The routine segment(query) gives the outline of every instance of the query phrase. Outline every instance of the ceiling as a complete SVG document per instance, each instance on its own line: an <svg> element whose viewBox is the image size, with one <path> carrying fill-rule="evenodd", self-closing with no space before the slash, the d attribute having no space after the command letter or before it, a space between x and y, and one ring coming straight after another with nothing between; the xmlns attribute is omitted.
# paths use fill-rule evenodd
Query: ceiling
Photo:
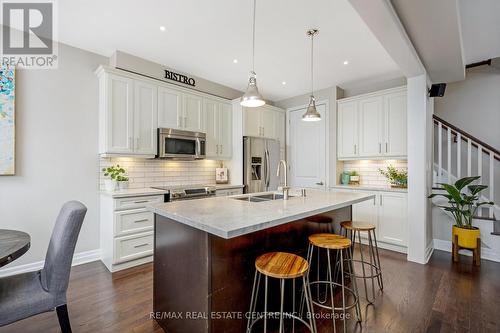
<svg viewBox="0 0 500 333"><path fill-rule="evenodd" d="M209 1L195 0L145 0L141 1L121 0L73 0L58 2L59 22L58 36L61 42L107 56L119 50L243 91L246 85L250 63L251 47L252 1L218 0ZM315 90L382 75L402 76L397 66L346 0L315 0L307 1L285 0L257 1L256 61L259 89L266 99L275 101L310 92L310 42L305 33L308 28L319 28L320 32L315 41ZM160 26L164 26L166 31L160 31ZM344 65L346 59L350 64Z"/></svg>
<svg viewBox="0 0 500 333"><path fill-rule="evenodd" d="M391 0L394 8L430 77L433 82L451 82L465 79L465 59L463 53L462 38L461 34L459 8L457 0L421 0L417 1L413 0Z"/></svg>
<svg viewBox="0 0 500 333"><path fill-rule="evenodd" d="M493 58L500 57L500 21L499 17L500 9L500 1L496 0L459 0L463 42L465 57L467 64L473 63Z"/></svg>

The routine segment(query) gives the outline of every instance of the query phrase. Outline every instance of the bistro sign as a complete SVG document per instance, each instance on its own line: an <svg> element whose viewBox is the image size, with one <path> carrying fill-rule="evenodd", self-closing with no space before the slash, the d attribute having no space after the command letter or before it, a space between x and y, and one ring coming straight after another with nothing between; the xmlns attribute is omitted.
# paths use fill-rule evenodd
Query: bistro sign
<svg viewBox="0 0 500 333"><path fill-rule="evenodd" d="M170 80L174 81L194 87L196 83L194 78L190 78L185 75L184 75L167 70L163 71L165 72L164 78Z"/></svg>

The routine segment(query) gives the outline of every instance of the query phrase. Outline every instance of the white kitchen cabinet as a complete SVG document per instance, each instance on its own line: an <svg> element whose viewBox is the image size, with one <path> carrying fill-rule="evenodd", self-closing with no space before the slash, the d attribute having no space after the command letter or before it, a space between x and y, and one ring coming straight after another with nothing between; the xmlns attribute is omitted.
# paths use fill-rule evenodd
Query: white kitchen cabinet
<svg viewBox="0 0 500 333"><path fill-rule="evenodd" d="M407 197L405 193L389 192L381 192L379 196L379 216L378 237L379 241L401 246L407 246Z"/></svg>
<svg viewBox="0 0 500 333"><path fill-rule="evenodd" d="M358 120L357 101L349 101L351 102L339 103L338 108L338 158L349 158L359 156L358 129Z"/></svg>
<svg viewBox="0 0 500 333"><path fill-rule="evenodd" d="M204 132L203 119L203 98L200 96L192 94L183 94L183 109L182 128L186 130L198 132Z"/></svg>
<svg viewBox="0 0 500 333"><path fill-rule="evenodd" d="M362 222L373 224L376 228L376 235L379 247L400 252L407 252L408 234L407 197L407 193L402 192L384 191L367 191L355 189L343 188L334 188L333 191L343 191L367 193L375 195L375 199L363 201L352 206L352 220ZM362 231L361 236L365 244L367 241L367 233Z"/></svg>
<svg viewBox="0 0 500 333"><path fill-rule="evenodd" d="M406 92L398 92L400 93L395 93L384 96L384 136L385 140L383 150L383 154L387 156L407 156L407 119L406 104L407 106Z"/></svg>
<svg viewBox="0 0 500 333"><path fill-rule="evenodd" d="M182 123L183 111L182 104L183 100L183 96L181 92L177 90L161 86L158 89L158 127L163 128L181 128Z"/></svg>
<svg viewBox="0 0 500 333"><path fill-rule="evenodd" d="M284 147L285 129L285 114L283 110L270 106L265 106L254 108L243 108L244 118L243 135L248 136L261 137L279 140Z"/></svg>
<svg viewBox="0 0 500 333"><path fill-rule="evenodd" d="M364 157L377 156L382 153L383 127L383 97L374 97L361 100L358 102L359 122L358 132L359 134L359 156Z"/></svg>
<svg viewBox="0 0 500 333"><path fill-rule="evenodd" d="M381 159L396 158L405 159L407 154L406 149L407 142L406 87L401 87L344 99L338 101L338 160L365 159Z"/></svg>
<svg viewBox="0 0 500 333"><path fill-rule="evenodd" d="M146 82L135 80L134 85L135 94L134 95L135 102L134 115L134 152L139 154L150 155L156 155L157 151L157 101L157 86Z"/></svg>
<svg viewBox="0 0 500 333"><path fill-rule="evenodd" d="M101 259L109 271L113 272L150 262L153 260L154 232L154 214L147 208L150 204L162 202L164 199L163 195L145 195L130 197L123 197L117 198L109 193L103 193L100 197L100 228L101 250Z"/></svg>
<svg viewBox="0 0 500 333"><path fill-rule="evenodd" d="M99 129L100 133L99 146L99 154L112 156L121 155L148 157L154 157L157 149L156 139L157 117L157 87L147 80L134 79L101 70L99 74L100 94L100 114Z"/></svg>
<svg viewBox="0 0 500 333"><path fill-rule="evenodd" d="M232 106L229 104L211 99L205 98L203 103L204 107L204 119L206 135L206 154L207 158L224 159L230 159L232 155Z"/></svg>

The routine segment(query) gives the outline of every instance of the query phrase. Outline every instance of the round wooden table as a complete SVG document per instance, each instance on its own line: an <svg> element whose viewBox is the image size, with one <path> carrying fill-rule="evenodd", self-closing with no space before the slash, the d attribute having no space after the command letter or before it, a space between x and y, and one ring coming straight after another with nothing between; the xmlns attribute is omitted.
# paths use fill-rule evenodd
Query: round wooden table
<svg viewBox="0 0 500 333"><path fill-rule="evenodd" d="M30 247L30 235L24 232L14 230L0 229L0 268L15 260L27 252Z"/></svg>

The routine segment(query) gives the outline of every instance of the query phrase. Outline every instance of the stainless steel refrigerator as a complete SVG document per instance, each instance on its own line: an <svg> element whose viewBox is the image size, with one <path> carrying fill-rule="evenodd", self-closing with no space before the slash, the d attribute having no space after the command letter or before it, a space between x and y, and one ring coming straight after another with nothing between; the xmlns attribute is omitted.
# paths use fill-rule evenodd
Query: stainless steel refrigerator
<svg viewBox="0 0 500 333"><path fill-rule="evenodd" d="M277 190L279 183L279 178L276 174L280 158L280 146L277 140L254 137L244 137L243 142L243 180L245 187L244 189L245 193L251 193Z"/></svg>

